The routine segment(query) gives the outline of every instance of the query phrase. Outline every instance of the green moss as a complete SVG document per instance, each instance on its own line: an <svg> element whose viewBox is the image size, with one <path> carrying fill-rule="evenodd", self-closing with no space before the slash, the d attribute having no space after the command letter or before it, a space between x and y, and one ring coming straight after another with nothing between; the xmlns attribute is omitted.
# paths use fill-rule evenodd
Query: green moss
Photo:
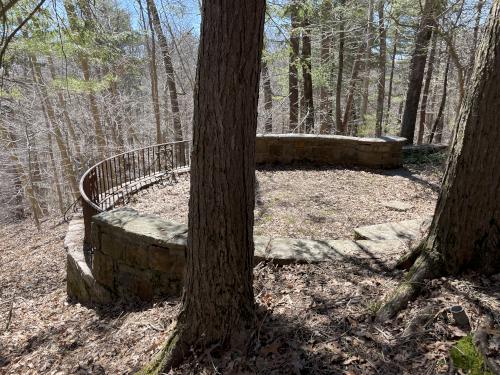
<svg viewBox="0 0 500 375"><path fill-rule="evenodd" d="M455 367L462 370L468 374L473 375L494 375L486 367L483 357L476 347L473 342L472 336L469 335L459 340L450 350L450 356Z"/></svg>
<svg viewBox="0 0 500 375"><path fill-rule="evenodd" d="M169 361L172 354L178 344L179 336L175 330L167 340L160 352L155 356L151 362L146 365L143 369L136 373L136 375L158 375L162 374L164 369Z"/></svg>

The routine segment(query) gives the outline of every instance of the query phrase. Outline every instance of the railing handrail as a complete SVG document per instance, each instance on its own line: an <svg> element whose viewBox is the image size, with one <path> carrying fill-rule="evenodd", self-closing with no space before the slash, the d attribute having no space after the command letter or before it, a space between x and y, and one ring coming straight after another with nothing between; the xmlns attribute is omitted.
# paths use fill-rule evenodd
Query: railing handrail
<svg viewBox="0 0 500 375"><path fill-rule="evenodd" d="M102 160L88 168L83 174L80 179L79 184L79 191L82 198L85 201L96 209L101 210L99 206L98 206L93 202L89 198L84 190L83 185L85 178L96 168L106 162L113 159L117 158L117 157L154 147L159 147L169 145L173 145L182 143L186 143L191 142L188 140L181 140L183 141L166 142L158 144L151 145L144 147L137 148L127 151L114 155Z"/></svg>
<svg viewBox="0 0 500 375"><path fill-rule="evenodd" d="M190 140L177 141L162 143L134 149L111 156L98 162L85 171L79 182L79 189L82 200L83 213L85 225L85 242L89 241L91 217L95 214L102 212L115 206L121 199L125 200L125 197L133 194L144 188L160 181L165 174L188 169L190 164L189 159Z"/></svg>

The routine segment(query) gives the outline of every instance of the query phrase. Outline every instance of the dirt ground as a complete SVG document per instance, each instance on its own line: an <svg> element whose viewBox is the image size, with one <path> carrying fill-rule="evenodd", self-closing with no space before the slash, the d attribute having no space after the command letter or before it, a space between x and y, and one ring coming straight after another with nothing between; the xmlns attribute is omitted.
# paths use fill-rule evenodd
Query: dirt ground
<svg viewBox="0 0 500 375"><path fill-rule="evenodd" d="M439 168L420 168L414 167L391 170L372 170L316 167L308 165L296 165L289 167L277 167L271 166L260 168L257 172L257 179L255 221L255 234L282 237L327 239L348 239L353 237L353 229L359 226L418 218L432 215L437 197L441 173ZM133 197L127 205L140 211L160 216L167 220L187 223L189 192L189 175L180 175L177 183L161 185L144 191ZM404 203L408 208L400 211L385 205L394 201Z"/></svg>
<svg viewBox="0 0 500 375"><path fill-rule="evenodd" d="M469 273L461 278L444 278L426 283L423 295L387 324L373 323L373 314L381 297L402 279L402 273L389 271L382 265L345 260L315 265L293 265L280 267L262 263L255 267L255 292L258 316L255 344L248 353L229 352L221 356L216 350L206 352L172 373L189 374L437 374L457 373L450 367L449 350L466 332L456 326L446 310L453 305L463 305L474 330L489 317L493 323L492 329L498 331L500 327L500 274L489 278ZM67 226L53 219L45 221L40 232L28 221L1 226L0 234L0 374L132 374L151 358L168 335L168 327L179 310L179 300L160 301L152 305L131 304L95 309L68 301L65 292L65 255L63 240ZM418 206L423 214L434 204L428 197L433 190L408 183L408 192L399 191L398 199L416 201L420 195L425 196ZM373 196L382 183L379 179L406 181L406 177L361 173L372 181L364 194ZM303 172L291 170L303 188L315 191L307 194L325 194L325 190L311 189ZM260 172L261 190L272 180L279 180L274 172L264 170ZM342 185L349 192L348 176L337 170L320 171L324 180L343 174L346 180ZM391 220L414 212L392 213ZM339 231L325 232L325 236L341 235ZM383 191L397 193L396 186ZM329 195L326 199L341 199L336 195ZM269 192L262 194L272 200L273 195ZM492 349L500 357L499 346ZM287 227L284 233L296 233ZM376 195L377 199L385 199L385 195ZM373 215L380 215L374 206ZM422 323L421 316L428 317Z"/></svg>

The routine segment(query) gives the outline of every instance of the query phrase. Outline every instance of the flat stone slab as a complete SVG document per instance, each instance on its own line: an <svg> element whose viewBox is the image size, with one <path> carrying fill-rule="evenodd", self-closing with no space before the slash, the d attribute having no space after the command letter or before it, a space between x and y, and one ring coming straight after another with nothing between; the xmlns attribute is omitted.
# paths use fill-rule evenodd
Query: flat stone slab
<svg viewBox="0 0 500 375"><path fill-rule="evenodd" d="M386 201L382 202L383 206L396 211L406 211L414 207L410 204L405 202L396 200L391 200L393 201Z"/></svg>
<svg viewBox="0 0 500 375"><path fill-rule="evenodd" d="M394 240L377 241L367 240L356 241L350 240L317 240L285 238L272 238L266 247L266 251L263 257L258 257L256 251L256 260L266 260L278 264L307 263L316 263L347 259L364 260L377 260L386 259L398 254L402 254L402 241Z"/></svg>
<svg viewBox="0 0 500 375"><path fill-rule="evenodd" d="M396 222L392 222L354 228L355 238L361 240L414 240L420 237L428 228L432 218L430 217L423 218Z"/></svg>

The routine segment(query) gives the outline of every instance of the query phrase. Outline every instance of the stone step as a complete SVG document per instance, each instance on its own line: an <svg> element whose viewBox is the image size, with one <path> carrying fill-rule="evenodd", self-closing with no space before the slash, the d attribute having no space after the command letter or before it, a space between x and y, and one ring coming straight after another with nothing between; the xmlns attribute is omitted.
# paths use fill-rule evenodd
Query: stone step
<svg viewBox="0 0 500 375"><path fill-rule="evenodd" d="M286 238L273 238L261 236L254 237L255 247L255 261L271 261L277 264L308 263L315 263L339 260L353 260L357 261L370 260L378 261L400 256L404 251L404 245L401 241L397 240L374 241L370 240L318 240Z"/></svg>
<svg viewBox="0 0 500 375"><path fill-rule="evenodd" d="M392 222L366 226L359 227L354 229L355 237L358 240L414 240L422 236L422 234L426 231L430 224L432 217L426 217L422 218L397 222Z"/></svg>

